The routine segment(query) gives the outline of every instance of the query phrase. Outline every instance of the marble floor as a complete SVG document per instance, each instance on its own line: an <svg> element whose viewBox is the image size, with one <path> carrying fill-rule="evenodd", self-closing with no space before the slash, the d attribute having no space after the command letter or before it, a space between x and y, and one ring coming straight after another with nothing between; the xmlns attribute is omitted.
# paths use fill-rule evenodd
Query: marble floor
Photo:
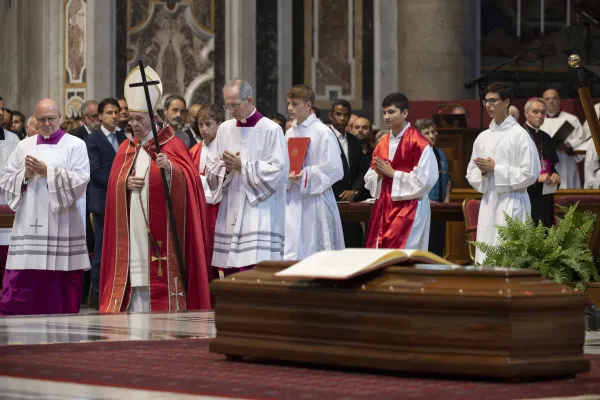
<svg viewBox="0 0 600 400"><path fill-rule="evenodd" d="M168 340L184 338L211 338L216 335L213 312L122 314L101 315L90 309L83 309L80 315L60 316L13 317L0 318L0 345L39 344L66 342L147 340ZM0 399L50 399L54 400L65 399L150 399L216 399L216 397L183 395L173 393L157 392L100 386L64 383L5 377L0 377ZM587 332L584 352L592 354L600 354L600 332Z"/></svg>

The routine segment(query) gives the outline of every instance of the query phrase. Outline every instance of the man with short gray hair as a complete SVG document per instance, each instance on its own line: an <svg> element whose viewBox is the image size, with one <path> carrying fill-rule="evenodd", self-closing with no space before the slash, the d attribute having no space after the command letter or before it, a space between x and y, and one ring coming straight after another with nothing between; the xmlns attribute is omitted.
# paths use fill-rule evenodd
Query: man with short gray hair
<svg viewBox="0 0 600 400"><path fill-rule="evenodd" d="M282 129L278 124L266 118L255 108L252 88L245 80L235 79L228 82L223 88L224 108L230 112L234 119L223 122L219 127L215 142L207 156L206 177L215 203L221 203L216 224L212 265L219 268L221 277L251 267L264 260L281 260L284 253L286 194L286 186L289 173L289 161L286 143Z"/></svg>
<svg viewBox="0 0 600 400"><path fill-rule="evenodd" d="M94 100L88 100L83 103L79 109L79 113L82 118L84 125L69 132L70 134L79 138L83 140L95 129L99 129L100 123L98 116L98 102Z"/></svg>
<svg viewBox="0 0 600 400"><path fill-rule="evenodd" d="M556 166L559 161L554 143L549 135L540 128L544 124L546 113L546 106L542 98L531 98L526 103L524 109L526 120L524 127L535 144L540 161L541 169L540 174L536 182L531 185L527 188L531 204L531 214L532 218L536 223L540 222L547 227L551 227L554 223L554 197L551 191L555 189L560 183L560 176L557 172ZM547 189L554 187L554 189L549 190Z"/></svg>

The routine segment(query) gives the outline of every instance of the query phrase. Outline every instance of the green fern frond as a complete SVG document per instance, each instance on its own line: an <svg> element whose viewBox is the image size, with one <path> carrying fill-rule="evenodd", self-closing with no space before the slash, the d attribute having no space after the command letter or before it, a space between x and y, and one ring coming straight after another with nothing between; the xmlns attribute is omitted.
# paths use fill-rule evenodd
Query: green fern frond
<svg viewBox="0 0 600 400"><path fill-rule="evenodd" d="M536 224L528 213L524 221L510 216L504 211L505 224L496 226L498 233L498 245L493 246L482 242L472 242L474 246L486 255L481 266L498 266L516 268L525 268L537 270L545 277L559 283L576 283L579 290L585 290L587 282L600 280L593 256L587 245L587 241L595 223L596 215L590 212L576 212L577 204L569 207L557 206L563 213L563 218L557 218L558 224L548 229L541 224ZM597 261L600 266L600 254Z"/></svg>

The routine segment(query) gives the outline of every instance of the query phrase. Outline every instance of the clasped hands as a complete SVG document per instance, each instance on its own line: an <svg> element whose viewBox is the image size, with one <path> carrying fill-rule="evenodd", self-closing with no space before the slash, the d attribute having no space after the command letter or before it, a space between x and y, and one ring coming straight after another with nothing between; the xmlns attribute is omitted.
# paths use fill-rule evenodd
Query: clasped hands
<svg viewBox="0 0 600 400"><path fill-rule="evenodd" d="M544 183L550 186L554 186L559 184L561 181L560 175L556 173L549 174L545 173L546 174L541 174L538 178L538 182L540 183Z"/></svg>
<svg viewBox="0 0 600 400"><path fill-rule="evenodd" d="M390 178L393 178L396 171L394 170L389 161L384 160L376 156L374 158L374 169L380 180L384 176L386 176Z"/></svg>
<svg viewBox="0 0 600 400"><path fill-rule="evenodd" d="M477 157L474 160L475 165L479 168L483 175L487 174L489 172L493 172L495 167L495 161L491 158L489 157L484 159L484 158Z"/></svg>
<svg viewBox="0 0 600 400"><path fill-rule="evenodd" d="M239 156L240 152L234 153L227 151L225 151L222 155L222 159L224 162L227 173L229 173L233 171L241 171L242 165L241 159Z"/></svg>
<svg viewBox="0 0 600 400"><path fill-rule="evenodd" d="M298 181L302 176L303 172L303 170L301 170L297 173L299 174L296 174L292 171L290 171L288 178L292 183L294 183Z"/></svg>
<svg viewBox="0 0 600 400"><path fill-rule="evenodd" d="M37 174L43 177L47 177L47 165L42 161L37 159L30 155L25 156L25 179L29 179L31 177L35 174Z"/></svg>
<svg viewBox="0 0 600 400"><path fill-rule="evenodd" d="M145 177L135 177L135 170L133 169L127 179L127 189L131 191L134 190L140 190L144 187L145 181ZM171 172L172 167L169 161L167 156L163 153L159 153L156 158L156 162L158 167L164 169L168 176Z"/></svg>

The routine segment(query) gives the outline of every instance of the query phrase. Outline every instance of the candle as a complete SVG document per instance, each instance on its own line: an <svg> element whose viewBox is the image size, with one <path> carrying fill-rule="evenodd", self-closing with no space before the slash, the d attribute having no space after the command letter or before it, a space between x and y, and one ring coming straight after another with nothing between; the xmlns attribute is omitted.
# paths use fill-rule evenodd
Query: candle
<svg viewBox="0 0 600 400"><path fill-rule="evenodd" d="M566 26L570 26L571 14L571 0L567 0L566 5Z"/></svg>

